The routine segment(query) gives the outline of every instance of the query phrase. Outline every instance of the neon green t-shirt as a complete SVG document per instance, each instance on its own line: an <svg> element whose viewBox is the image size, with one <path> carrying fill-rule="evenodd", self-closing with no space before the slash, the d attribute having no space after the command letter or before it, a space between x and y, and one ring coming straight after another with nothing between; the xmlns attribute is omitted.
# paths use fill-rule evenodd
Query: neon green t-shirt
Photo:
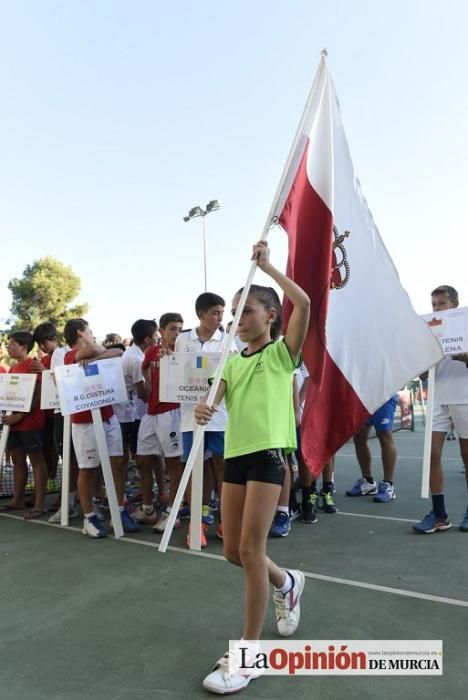
<svg viewBox="0 0 468 700"><path fill-rule="evenodd" d="M225 436L225 458L230 458L267 449L279 449L294 450L296 446L296 433L292 391L293 374L297 366L291 357L284 341L280 340L268 344L254 354L245 356L244 351L228 358L222 377L226 385L225 396L228 418Z"/></svg>

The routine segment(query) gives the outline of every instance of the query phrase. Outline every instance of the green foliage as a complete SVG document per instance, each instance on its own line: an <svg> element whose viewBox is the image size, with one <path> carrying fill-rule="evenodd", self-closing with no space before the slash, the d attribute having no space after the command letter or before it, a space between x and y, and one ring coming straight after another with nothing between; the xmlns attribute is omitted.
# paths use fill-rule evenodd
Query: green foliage
<svg viewBox="0 0 468 700"><path fill-rule="evenodd" d="M21 278L12 279L8 285L13 297L11 311L13 315L11 330L23 329L32 331L40 322L49 321L55 324L60 334L66 322L70 318L83 316L88 310L88 304L71 304L80 291L80 278L74 273L70 267L51 257L47 256L34 262L26 267Z"/></svg>

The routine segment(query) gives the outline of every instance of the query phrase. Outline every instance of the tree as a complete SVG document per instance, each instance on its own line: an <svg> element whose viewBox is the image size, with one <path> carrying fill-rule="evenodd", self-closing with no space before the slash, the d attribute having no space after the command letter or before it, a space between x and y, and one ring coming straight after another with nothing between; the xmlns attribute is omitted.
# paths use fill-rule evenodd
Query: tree
<svg viewBox="0 0 468 700"><path fill-rule="evenodd" d="M31 330L41 322L49 321L55 324L60 333L69 318L80 317L88 311L88 304L70 305L79 293L81 284L80 279L70 267L51 257L47 256L41 259L36 260L25 268L22 278L15 278L10 281L8 287L12 294L13 298L11 309L13 316L13 329L26 329Z"/></svg>

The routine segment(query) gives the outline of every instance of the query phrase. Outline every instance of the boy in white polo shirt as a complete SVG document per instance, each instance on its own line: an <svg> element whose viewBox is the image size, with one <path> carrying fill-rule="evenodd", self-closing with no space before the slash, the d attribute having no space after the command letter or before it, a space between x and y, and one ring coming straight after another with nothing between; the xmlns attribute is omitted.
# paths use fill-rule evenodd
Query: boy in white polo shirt
<svg viewBox="0 0 468 700"><path fill-rule="evenodd" d="M142 366L143 372L149 392L147 411L141 422L138 438L137 451L137 462L141 480L143 500L142 506L132 515L137 521L146 524L152 524L155 532L164 532L180 481L182 472L181 465L182 443L180 433L180 404L160 401L160 360L162 351L174 351L176 339L183 326L183 319L180 314L168 312L160 317L160 327L161 341L148 349L145 354ZM153 472L156 476L159 502L164 508L165 496L164 462L170 481L170 489L167 506L158 519L153 503ZM181 523L177 518L175 526L180 527Z"/></svg>
<svg viewBox="0 0 468 700"><path fill-rule="evenodd" d="M132 344L125 351L122 356L122 368L128 397L127 401L113 407L120 424L122 435L124 454L127 462L130 455L136 456L138 431L141 420L146 413L147 407L147 390L142 371L142 364L145 352L156 343L158 330L156 321L152 320L139 319L131 326Z"/></svg>
<svg viewBox="0 0 468 700"><path fill-rule="evenodd" d="M216 294L205 292L196 299L195 308L199 323L197 328L181 332L176 341L175 352L210 353L221 353L226 335L221 329L225 305L224 299ZM223 402L210 421L210 430L205 431L204 449L212 453L212 461L220 497L224 473L224 435L228 416ZM181 403L181 428L183 443L183 453L185 462L191 450L195 425L193 414L194 408L193 404ZM214 518L207 503L203 505L202 516L203 524L208 525L214 523ZM217 531L217 535L222 538L221 516ZM206 546L206 540L202 528L202 545ZM233 347L234 353L237 348Z"/></svg>
<svg viewBox="0 0 468 700"><path fill-rule="evenodd" d="M459 435L460 451L465 467L468 488L468 367L467 362L468 356L445 357L437 364L435 376L434 399L434 410L432 432L430 473L430 487L432 499L432 511L412 527L417 533L431 534L437 531L444 531L451 528L451 523L445 509L444 478L441 457L447 433L451 431L452 423L455 431ZM459 307L458 293L452 286L444 285L435 289L431 295L433 312ZM468 509L459 528L462 532L468 532Z"/></svg>

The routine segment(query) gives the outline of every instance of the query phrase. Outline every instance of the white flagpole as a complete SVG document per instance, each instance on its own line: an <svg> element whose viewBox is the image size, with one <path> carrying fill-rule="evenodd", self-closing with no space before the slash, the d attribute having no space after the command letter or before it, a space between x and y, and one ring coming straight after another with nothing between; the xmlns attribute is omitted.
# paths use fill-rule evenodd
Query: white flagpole
<svg viewBox="0 0 468 700"><path fill-rule="evenodd" d="M427 395L424 446L422 474L421 495L422 498L429 498L430 470L431 447L432 437L433 414L434 402L435 369L435 365L429 369Z"/></svg>
<svg viewBox="0 0 468 700"><path fill-rule="evenodd" d="M273 200L264 225L260 240L266 241L269 231L273 224L276 211L289 171L296 156L299 143L304 134L304 127L319 85L322 71L326 70L325 51L321 55L320 63L306 101L304 109L275 193ZM250 289L256 271L257 263L253 261L250 268L232 324L229 335L224 341L221 358L215 373L214 379L207 398L207 406L213 406L224 369ZM202 447L204 427L199 425L194 433L193 444L163 535L159 548L160 553L166 551L189 478L194 466L197 452ZM199 522L192 517L191 524Z"/></svg>
<svg viewBox="0 0 468 700"><path fill-rule="evenodd" d="M63 425L63 439L62 462L62 478L61 501L61 519L60 524L64 527L69 525L69 496L70 474L71 431L71 420L70 415L65 415Z"/></svg>
<svg viewBox="0 0 468 700"><path fill-rule="evenodd" d="M203 496L204 451L204 445L202 441L195 457L194 465L192 473L190 509L191 515L190 526L190 550L201 551L202 506Z"/></svg>
<svg viewBox="0 0 468 700"><path fill-rule="evenodd" d="M110 460L108 452L100 408L91 410L93 421L101 464L112 521L115 538L123 537L124 534L121 519L115 488Z"/></svg>
<svg viewBox="0 0 468 700"><path fill-rule="evenodd" d="M10 426L3 424L0 440L0 468L3 464L4 455L6 448L9 434L10 430ZM12 411L6 411L5 415L9 416L12 415Z"/></svg>

